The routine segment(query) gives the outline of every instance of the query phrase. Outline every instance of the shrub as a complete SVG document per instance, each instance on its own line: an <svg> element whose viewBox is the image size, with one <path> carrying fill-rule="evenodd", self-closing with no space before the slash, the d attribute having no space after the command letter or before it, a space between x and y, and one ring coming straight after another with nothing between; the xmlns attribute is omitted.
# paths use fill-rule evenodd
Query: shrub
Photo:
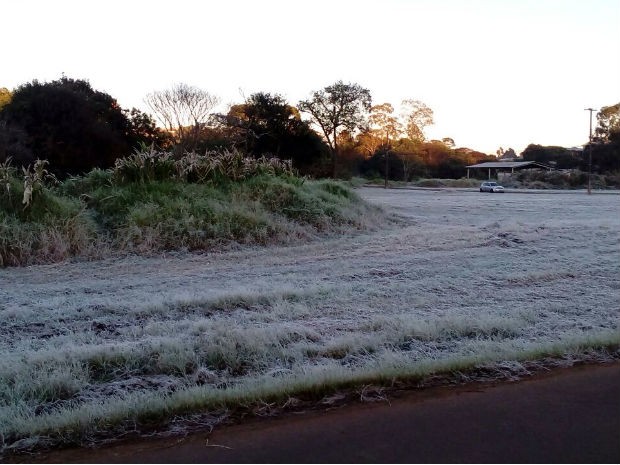
<svg viewBox="0 0 620 465"><path fill-rule="evenodd" d="M321 206L316 200L304 186L298 186L284 178L276 178L264 175L249 179L244 185L247 197L253 200L258 201L269 211L303 223L318 226L323 224L325 219Z"/></svg>
<svg viewBox="0 0 620 465"><path fill-rule="evenodd" d="M17 171L10 164L10 160L0 165L0 182L2 186L0 193L0 207L5 213L24 220L40 220L46 213L55 216L62 216L67 213L64 209L68 200L59 198L50 191L49 185L57 183L56 178L46 170L47 161L37 160L32 168L31 164L26 168L22 168L22 174L20 179Z"/></svg>
<svg viewBox="0 0 620 465"><path fill-rule="evenodd" d="M113 170L113 178L116 183L131 183L155 181L160 181L172 179L176 176L177 172L175 163L171 153L158 151L151 147L149 150L137 151L128 157L116 159Z"/></svg>
<svg viewBox="0 0 620 465"><path fill-rule="evenodd" d="M59 192L65 195L75 197L86 196L97 189L104 187L111 187L113 183L113 173L111 169L102 170L104 169L95 168L85 175L81 176L71 177L62 182L59 186Z"/></svg>
<svg viewBox="0 0 620 465"><path fill-rule="evenodd" d="M22 178L18 178L18 172L11 167L10 162L0 165L0 181L2 185L0 192L0 266L17 265L58 261L89 251L96 236L96 225L79 199L68 197L53 190L45 184L55 179L45 169L46 163L37 160L34 166L23 170Z"/></svg>
<svg viewBox="0 0 620 465"><path fill-rule="evenodd" d="M328 180L318 181L317 185L322 189L338 197L343 197L349 199L357 197L355 193L350 189L346 187L342 184L334 181Z"/></svg>
<svg viewBox="0 0 620 465"><path fill-rule="evenodd" d="M205 182L210 180L217 181L228 180L237 181L264 174L275 176L288 175L293 175L291 160L281 160L277 158L253 158L245 156L242 152L236 149L219 152L208 152L204 155L199 155L195 153L188 153L177 162L177 170L181 178L191 182Z"/></svg>
<svg viewBox="0 0 620 465"><path fill-rule="evenodd" d="M578 170L554 171L532 170L526 170L520 172L514 176L512 180L506 184L517 184L525 188L542 189L583 189L587 187L588 183L588 173ZM616 174L612 173L607 175L592 174L591 180L593 189L620 188L620 180Z"/></svg>
<svg viewBox="0 0 620 465"><path fill-rule="evenodd" d="M114 179L117 183L159 181L178 179L188 182L201 183L210 182L237 181L264 174L275 176L286 175L293 175L291 161L262 157L257 159L245 156L241 151L235 149L218 152L211 151L201 155L190 151L175 161L171 152L162 152L151 147L150 149L137 151L131 156L116 160L113 172Z"/></svg>
<svg viewBox="0 0 620 465"><path fill-rule="evenodd" d="M415 186L420 187L445 187L445 183L438 179L423 179L414 183Z"/></svg>

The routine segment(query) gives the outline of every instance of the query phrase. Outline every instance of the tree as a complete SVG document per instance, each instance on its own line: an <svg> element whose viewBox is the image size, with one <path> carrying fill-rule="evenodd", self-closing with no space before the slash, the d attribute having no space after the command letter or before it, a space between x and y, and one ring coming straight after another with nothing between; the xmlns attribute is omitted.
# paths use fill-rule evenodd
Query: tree
<svg viewBox="0 0 620 465"><path fill-rule="evenodd" d="M494 156L490 155L477 151L471 149L466 147L462 147L454 149L455 156L462 161L464 165L469 165L476 164L484 162L493 161Z"/></svg>
<svg viewBox="0 0 620 465"><path fill-rule="evenodd" d="M597 142L607 143L610 142L620 142L620 103L606 107L602 107L597 115L597 127L595 131L595 138Z"/></svg>
<svg viewBox="0 0 620 465"><path fill-rule="evenodd" d="M201 132L207 124L212 111L219 103L219 98L201 89L180 82L169 89L152 92L145 97L145 102L162 124L173 136L176 145L175 149L178 155L184 151L190 151L194 150L199 140Z"/></svg>
<svg viewBox="0 0 620 465"><path fill-rule="evenodd" d="M426 168L423 162L422 155L422 142L417 140L412 140L408 138L404 138L397 141L394 147L397 157L401 161L403 174L403 180L407 182L411 180L414 174L423 174Z"/></svg>
<svg viewBox="0 0 620 465"><path fill-rule="evenodd" d="M442 137L442 142L448 147L452 149L455 148L455 144L456 146L454 139L449 137L444 137L443 139Z"/></svg>
<svg viewBox="0 0 620 465"><path fill-rule="evenodd" d="M216 115L217 119L230 129L231 137L244 146L246 153L257 157L263 155L268 154L285 159L291 159L295 168L303 172L308 172L310 166L328 153L325 144L317 133L310 128L307 122L301 120L299 111L288 103L281 95L259 92L251 95L243 104L232 105L227 115Z"/></svg>
<svg viewBox="0 0 620 465"><path fill-rule="evenodd" d="M17 156L13 158L16 163L29 164L29 154L49 161L51 169L58 175L75 174L87 171L95 167L107 167L112 165L117 157L124 156L131 152L133 139L130 123L126 115L116 101L108 94L94 90L87 81L71 79L63 76L61 79L47 83L35 81L19 86L15 91L9 103L0 110L0 118L5 122L8 133L19 137L11 143L23 147L24 159Z"/></svg>
<svg viewBox="0 0 620 465"><path fill-rule="evenodd" d="M29 165L35 162L37 157L35 157L31 149L27 146L26 147L27 136L24 131L17 127L13 126L8 126L6 122L0 119L0 164L10 158L15 162L25 166Z"/></svg>
<svg viewBox="0 0 620 465"><path fill-rule="evenodd" d="M135 147L141 144L149 145L154 145L161 148L167 148L172 142L170 134L157 127L156 123L151 116L133 107L131 110L122 110L129 122L129 136L131 141L131 145Z"/></svg>
<svg viewBox="0 0 620 465"><path fill-rule="evenodd" d="M498 153L498 158L504 160L510 160L518 158L515 152L514 149L510 148L503 150L500 146L500 148L497 153Z"/></svg>
<svg viewBox="0 0 620 465"><path fill-rule="evenodd" d="M298 110L288 104L281 95L259 92L251 95L243 104L233 105L225 117L226 124L233 128L237 129L244 142L246 152L258 154L269 152L279 155L281 148L281 142L285 135L293 133L302 123Z"/></svg>
<svg viewBox="0 0 620 465"><path fill-rule="evenodd" d="M9 103L12 97L12 93L5 87L1 87L0 90L0 110L6 105Z"/></svg>
<svg viewBox="0 0 620 465"><path fill-rule="evenodd" d="M421 101L409 99L402 101L403 111L402 116L405 122L405 131L408 137L412 140L424 141L425 139L424 131L427 126L434 124L433 115L434 117L433 110Z"/></svg>
<svg viewBox="0 0 620 465"><path fill-rule="evenodd" d="M402 132L402 125L397 118L393 116L394 109L390 103L382 103L384 104L372 106L370 110L369 122L372 127L377 130L377 133L381 135L383 143L389 146L391 140L399 136Z"/></svg>
<svg viewBox="0 0 620 465"><path fill-rule="evenodd" d="M402 131L402 126L396 117L392 116L394 111L393 106L387 102L380 105L373 106L370 111L369 123L372 125L381 136L383 142L385 162L385 188L388 188L389 166L389 162L388 161L390 149L390 140L398 136Z"/></svg>
<svg viewBox="0 0 620 465"><path fill-rule="evenodd" d="M597 116L597 126L591 147L587 147L586 150L591 149L593 168L600 172L620 172L620 103L601 108Z"/></svg>
<svg viewBox="0 0 620 465"><path fill-rule="evenodd" d="M382 136L378 130L374 129L368 128L359 133L356 139L359 147L364 153L367 158L372 157L375 153L381 146L383 142Z"/></svg>
<svg viewBox="0 0 620 465"><path fill-rule="evenodd" d="M366 114L371 108L371 98L370 91L357 84L339 81L318 91L313 92L310 99L300 101L298 105L299 110L309 114L313 123L319 127L328 144L332 157L332 176L336 177L338 150L338 136L344 129L353 132L364 125L366 121Z"/></svg>
<svg viewBox="0 0 620 465"><path fill-rule="evenodd" d="M440 141L432 141L423 144L424 157L427 164L430 168L435 168L445 163L451 156L453 151Z"/></svg>
<svg viewBox="0 0 620 465"><path fill-rule="evenodd" d="M583 160L575 152L563 147L557 146L543 146L535 144L529 144L521 154L523 160L530 161L534 161L552 166L559 169L572 169L579 168L588 169Z"/></svg>

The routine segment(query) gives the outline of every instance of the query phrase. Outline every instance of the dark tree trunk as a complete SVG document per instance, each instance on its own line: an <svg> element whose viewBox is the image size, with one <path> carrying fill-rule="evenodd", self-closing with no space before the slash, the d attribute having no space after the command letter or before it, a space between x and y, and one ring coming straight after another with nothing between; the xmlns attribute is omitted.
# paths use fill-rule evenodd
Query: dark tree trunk
<svg viewBox="0 0 620 465"><path fill-rule="evenodd" d="M337 173L337 153L338 149L336 133L336 129L334 129L333 134L333 144L334 146L332 152L332 175L333 179L336 179Z"/></svg>

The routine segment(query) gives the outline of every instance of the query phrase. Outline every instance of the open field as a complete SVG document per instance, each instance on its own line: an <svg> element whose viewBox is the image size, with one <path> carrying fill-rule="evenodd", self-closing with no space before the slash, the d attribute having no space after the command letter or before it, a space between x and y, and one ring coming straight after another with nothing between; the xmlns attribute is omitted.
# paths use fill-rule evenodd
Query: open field
<svg viewBox="0 0 620 465"><path fill-rule="evenodd" d="M105 430L117 434L199 411L212 411L212 417L202 415L195 421L216 423L231 407L294 397L303 392L329 393L332 386L361 385L485 365L510 366L518 371L520 360L566 354L575 357L593 347L617 351L620 340L620 196L577 193L527 195L518 193L495 195L455 190L438 191L365 189L358 189L361 196L398 215L401 221L377 232L335 237L301 245L263 248L255 247L200 255L176 254L155 258L134 257L112 260L0 269L0 445L5 451L38 445L87 441Z"/></svg>

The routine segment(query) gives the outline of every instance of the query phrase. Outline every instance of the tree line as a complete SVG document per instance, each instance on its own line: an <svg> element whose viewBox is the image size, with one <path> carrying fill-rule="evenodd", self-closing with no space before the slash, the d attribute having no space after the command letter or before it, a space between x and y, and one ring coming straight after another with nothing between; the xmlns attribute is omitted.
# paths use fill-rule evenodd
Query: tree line
<svg viewBox="0 0 620 465"><path fill-rule="evenodd" d="M292 105L279 94L258 92L229 107L225 112L215 112L221 99L205 90L184 84L146 94L144 100L151 114L135 109L123 109L111 95L93 89L88 81L64 77L44 84L35 80L17 87L13 92L0 87L0 162L10 157L15 164L27 166L38 158L48 160L56 175L61 177L112 166L115 160L146 146L169 150L179 158L186 152L204 152L220 149L237 149L252 157L271 156L292 160L294 168L302 174L318 177L347 177L355 175L407 181L419 177L461 178L467 165L496 158L468 148L457 148L451 138L427 141L424 130L433 123L433 110L419 100L407 99L400 102L400 113L389 102L373 105L370 91L355 83L338 82L311 93L309 98ZM599 122L592 145L596 168L607 171L618 164L618 105L599 113ZM548 147L529 146L523 154L538 162L561 161L559 168L570 164Z"/></svg>
<svg viewBox="0 0 620 465"><path fill-rule="evenodd" d="M522 153L522 157L527 160L536 161L550 165L558 169L578 169L582 171L589 171L590 152L591 150L592 172L603 174L620 172L620 103L604 107L597 112L597 124L591 141L581 151L557 146L543 146L531 143Z"/></svg>

